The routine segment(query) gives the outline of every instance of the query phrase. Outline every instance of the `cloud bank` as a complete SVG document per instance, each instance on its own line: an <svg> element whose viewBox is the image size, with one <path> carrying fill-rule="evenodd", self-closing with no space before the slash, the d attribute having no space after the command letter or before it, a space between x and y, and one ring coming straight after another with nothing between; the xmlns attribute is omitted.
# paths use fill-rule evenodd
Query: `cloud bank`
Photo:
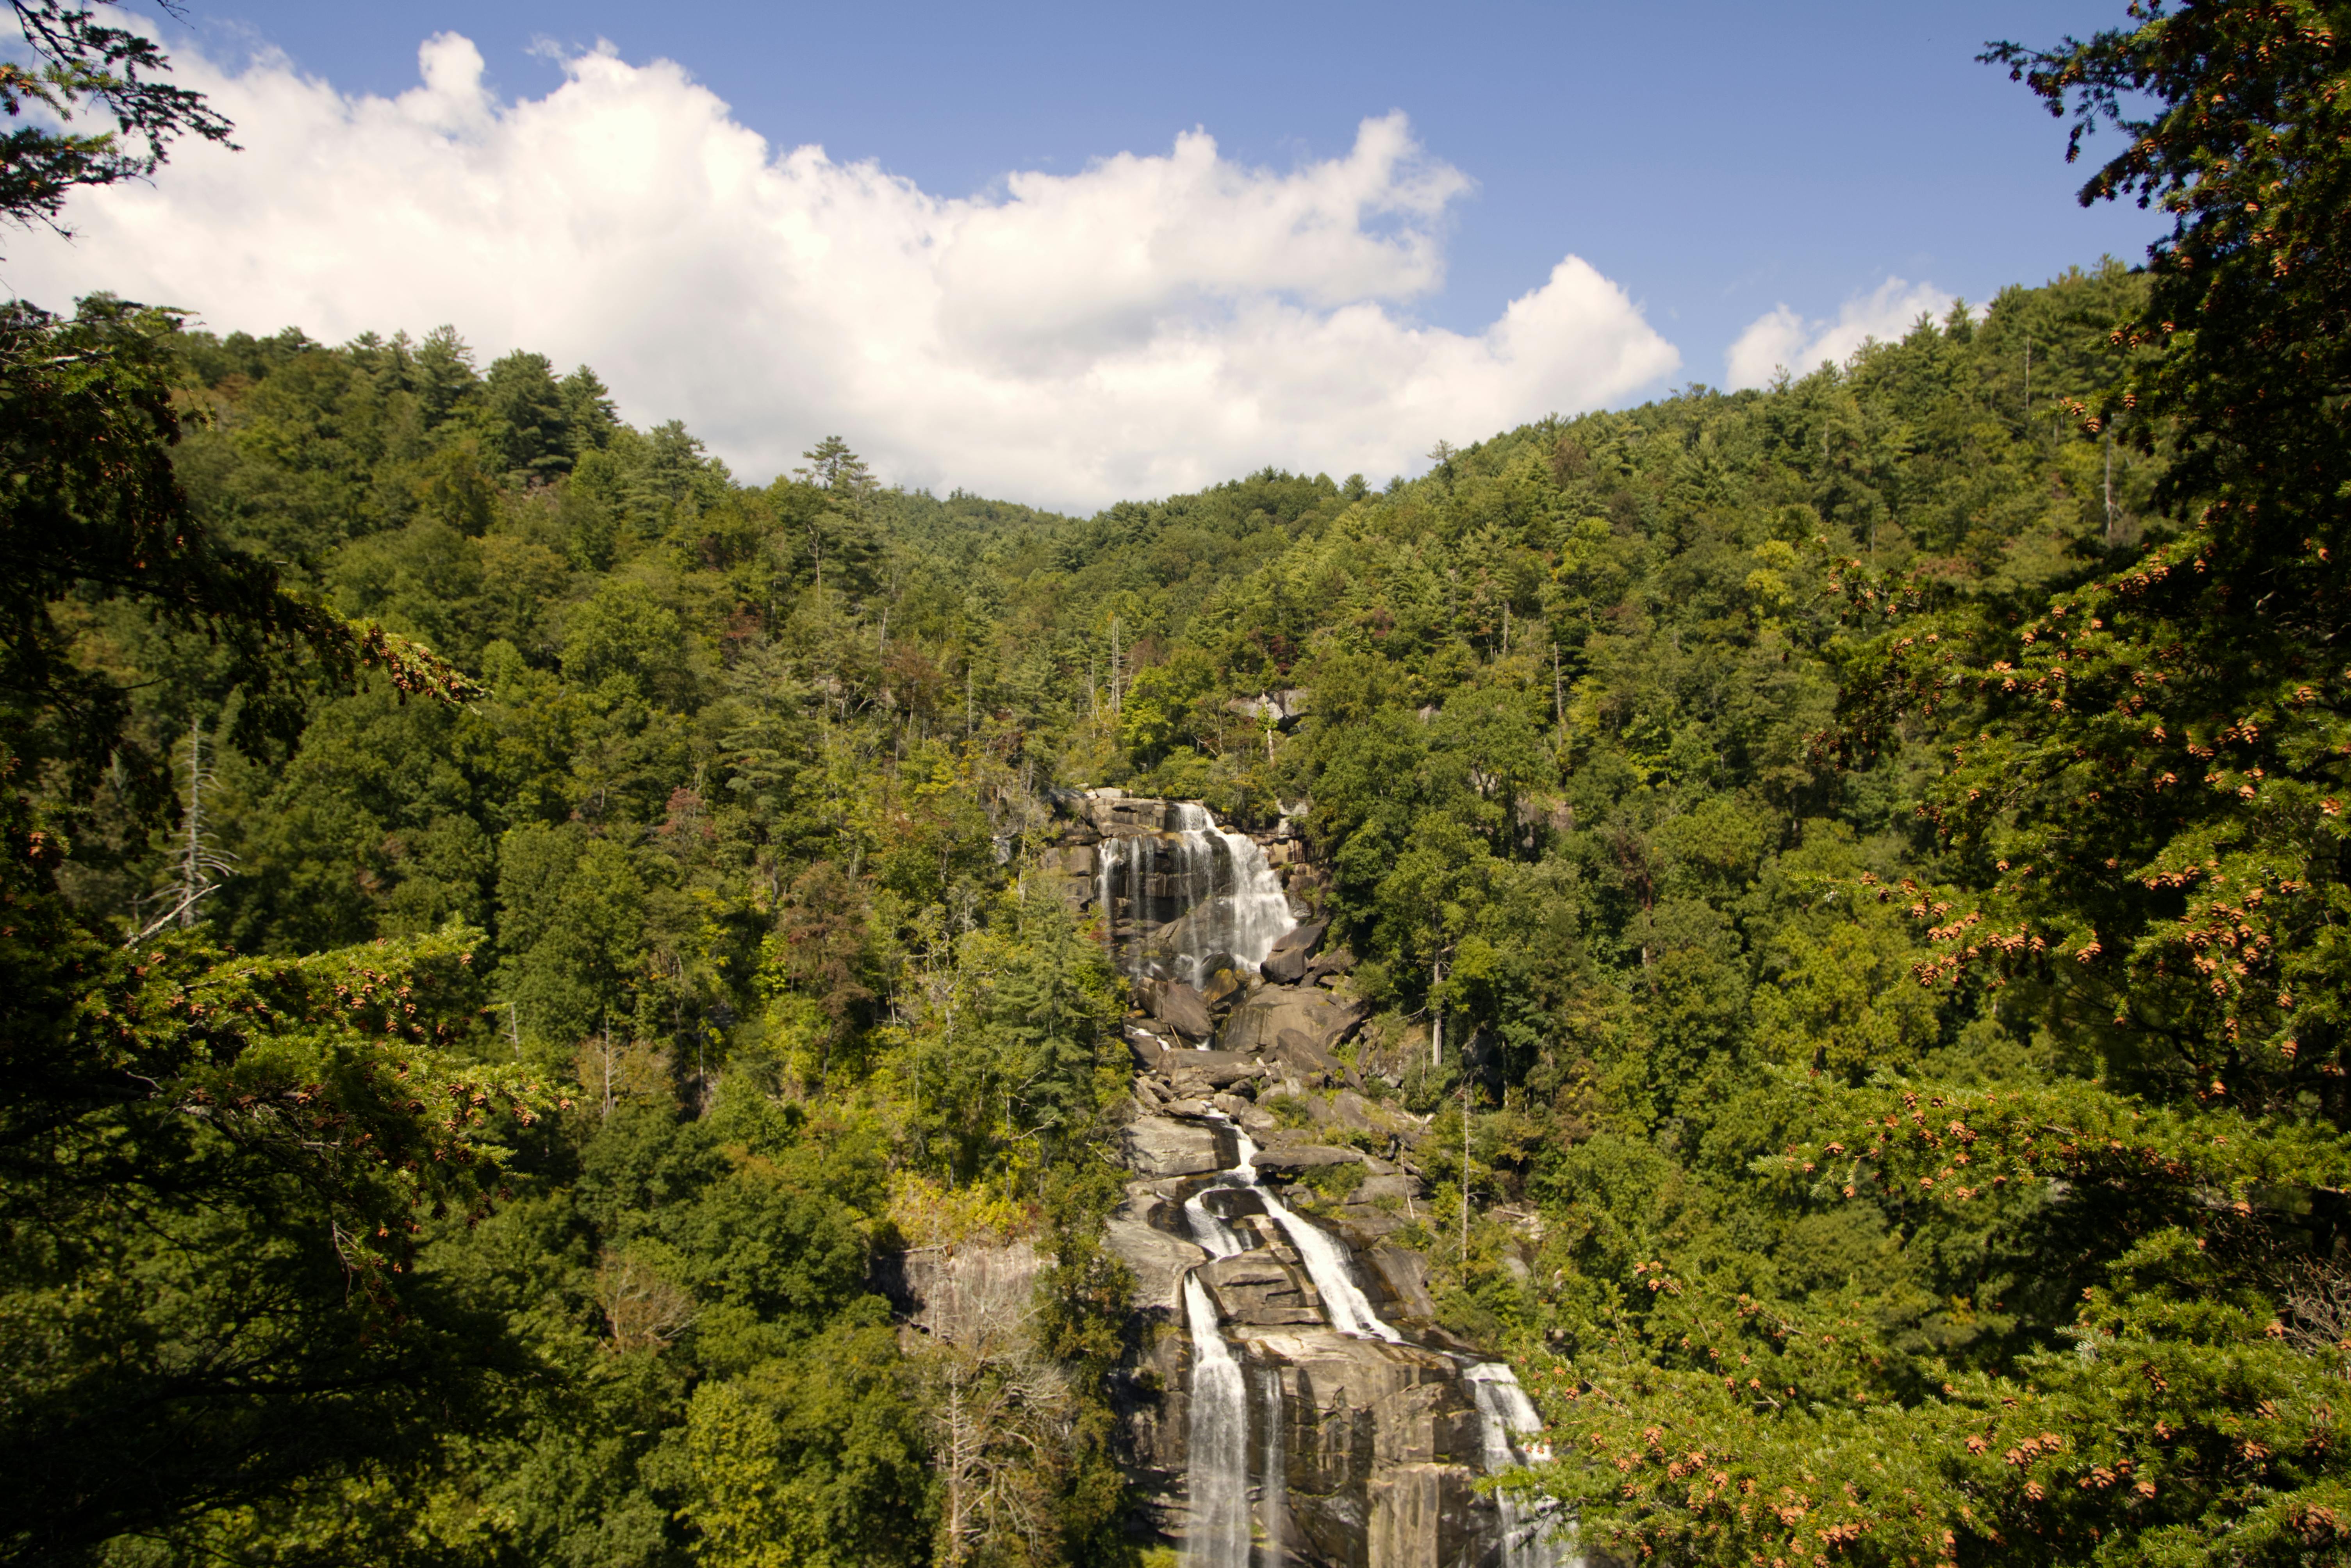
<svg viewBox="0 0 2351 1568"><path fill-rule="evenodd" d="M1940 318L1949 310L1955 297L1929 283L1914 285L1891 276L1873 292L1847 300L1834 320L1806 319L1782 303L1752 322L1726 351L1728 381L1731 390L1765 387L1781 369L1801 377L1826 361L1842 364L1868 340L1893 341L1905 336L1922 313Z"/></svg>
<svg viewBox="0 0 2351 1568"><path fill-rule="evenodd" d="M1071 176L1015 172L987 194L943 198L868 163L836 162L818 146L777 150L672 62L630 65L607 49L575 57L546 97L504 102L484 88L482 56L466 37L442 33L421 47L421 84L393 99L346 95L266 54L236 69L179 45L177 74L235 119L243 153L185 145L153 183L87 193L68 211L78 242L16 235L0 284L45 304L99 288L193 308L216 331L294 326L326 340L452 322L488 357L517 346L596 367L637 422L680 417L747 478L787 470L820 434L841 433L889 479L1079 507L1192 488L1269 464L1338 474L1408 472L1437 436L1469 440L1545 413L1594 408L1661 381L1680 361L1620 287L1573 255L1475 335L1416 324L1407 308L1443 285L1447 214L1471 182L1419 146L1401 112L1363 121L1347 155L1279 172L1235 164L1199 130L1158 154L1119 153Z"/></svg>

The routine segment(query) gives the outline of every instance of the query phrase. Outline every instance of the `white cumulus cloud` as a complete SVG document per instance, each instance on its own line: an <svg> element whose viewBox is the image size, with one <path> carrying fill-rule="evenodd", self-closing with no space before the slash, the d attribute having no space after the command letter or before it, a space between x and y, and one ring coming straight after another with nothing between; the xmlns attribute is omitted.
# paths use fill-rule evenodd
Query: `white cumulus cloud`
<svg viewBox="0 0 2351 1568"><path fill-rule="evenodd" d="M420 85L394 98L346 95L266 53L238 68L178 46L178 75L234 118L242 153L185 144L153 183L83 194L68 212L78 241L12 235L0 284L47 304L98 288L193 308L214 329L266 332L291 323L326 340L452 322L487 357L518 346L597 367L632 420L682 418L746 477L782 472L821 434L841 433L888 478L1078 507L1187 489L1265 465L1374 475L1410 469L1437 437L1474 438L1544 413L1590 409L1662 381L1680 361L1618 286L1573 255L1476 334L1419 324L1408 308L1443 286L1447 214L1470 181L1419 146L1401 112L1364 120L1349 153L1281 172L1238 165L1196 129L1160 153L1120 152L1070 176L1019 171L979 196L942 197L869 163L770 145L674 63L628 64L607 48L576 57L546 97L505 101L485 89L481 54L465 37L442 33L422 46Z"/></svg>
<svg viewBox="0 0 2351 1568"><path fill-rule="evenodd" d="M1729 385L1733 389L1764 387L1782 369L1801 377L1825 362L1843 364L1868 340L1893 341L1905 336L1922 313L1942 318L1953 305L1953 296L1930 283L1913 285L1891 276L1874 291L1847 299L1834 320L1806 319L1782 302L1750 323L1726 352Z"/></svg>

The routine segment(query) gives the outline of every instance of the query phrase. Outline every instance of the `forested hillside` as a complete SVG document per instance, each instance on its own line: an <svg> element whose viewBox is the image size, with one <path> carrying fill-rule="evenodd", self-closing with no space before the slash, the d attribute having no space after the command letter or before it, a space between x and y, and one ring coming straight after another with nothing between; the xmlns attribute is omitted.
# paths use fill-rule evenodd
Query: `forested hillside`
<svg viewBox="0 0 2351 1568"><path fill-rule="evenodd" d="M1552 1460L1519 1480L1573 1501L1588 1544L1626 1563L2320 1563L2351 1543L2338 1411L2351 1371L2343 1011L2342 426L2331 186L2264 134L2339 75L2333 39L2222 9L2212 37L2143 32L2017 65L2053 102L2134 80L2176 107L2097 178L2173 204L2183 227L2151 267L2068 273L1756 392L1705 390L1437 448L1426 476L1378 485L1271 471L1084 518L887 486L837 437L770 485L744 485L680 424L631 427L595 373L519 350L481 365L461 335L224 338L111 299L0 318L5 539L23 567L0 614L8 1096L0 1114L0 1556L11 1562L854 1564L1138 1562L1113 1403L1133 1382L1132 1278L1102 1247L1128 1101L1127 981L1041 871L1064 790L1109 785L1301 828L1371 1022L1341 1053L1374 1093L1426 1118L1431 1201L1408 1216L1447 1330L1513 1358L1549 1425ZM880 1274L904 1249L1017 1238L1050 1259L1019 1332L978 1343L902 1332ZM2233 49L2256 102L2220 131L2191 111Z"/></svg>

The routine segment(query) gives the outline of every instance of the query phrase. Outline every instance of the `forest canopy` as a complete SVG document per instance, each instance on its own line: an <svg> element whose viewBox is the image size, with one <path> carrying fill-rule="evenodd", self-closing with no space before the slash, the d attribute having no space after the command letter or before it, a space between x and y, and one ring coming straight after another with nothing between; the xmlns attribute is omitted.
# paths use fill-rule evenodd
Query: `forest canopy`
<svg viewBox="0 0 2351 1568"><path fill-rule="evenodd" d="M18 568L0 610L0 1558L28 1562L826 1563L1134 1562L1113 1402L1133 1347L1132 1280L1102 1245L1129 1085L1126 980L1041 873L1062 791L1096 786L1199 801L1240 825L1301 821L1374 1040L1454 1042L1373 1092L1427 1118L1436 1208L1469 1201L1462 1233L1414 1219L1445 1327L1511 1356L1550 1427L1552 1459L1518 1480L1573 1502L1586 1542L1628 1563L2321 1563L2351 1545L2338 1412L2351 1372L2341 800L2351 789L2351 668L2345 667L2338 6L2133 6L2128 28L2053 49L1993 48L2052 109L2122 135L2084 199L2145 195L2178 221L2146 265L2068 271L1750 392L1704 389L1438 448L1425 476L1388 486L1275 470L1084 517L888 486L836 435L773 483L744 484L682 424L631 425L595 371L520 349L483 362L459 330L254 338L108 298L0 315L0 530ZM1016 1335L982 1342L902 1334L877 1264L910 1248L1021 1239L1050 1260ZM62 183L122 178L152 162L82 142L26 148L11 213L54 216ZM51 90L98 93L166 64L67 30ZM197 103L127 96L122 129L226 135Z"/></svg>

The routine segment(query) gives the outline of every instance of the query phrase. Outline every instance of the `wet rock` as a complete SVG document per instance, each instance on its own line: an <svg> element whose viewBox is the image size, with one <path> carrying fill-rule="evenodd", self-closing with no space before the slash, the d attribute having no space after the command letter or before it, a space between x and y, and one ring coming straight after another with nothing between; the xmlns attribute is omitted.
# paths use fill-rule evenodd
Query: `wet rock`
<svg viewBox="0 0 2351 1568"><path fill-rule="evenodd" d="M1155 1070L1165 1050L1165 1042L1146 1030L1129 1026L1121 1032L1138 1068L1146 1073Z"/></svg>
<svg viewBox="0 0 2351 1568"><path fill-rule="evenodd" d="M1183 1274L1207 1258L1204 1249L1152 1222L1175 1206L1155 1183L1137 1182L1127 1184L1125 1199L1106 1224L1105 1244L1135 1276L1137 1308L1160 1310L1180 1318L1181 1282Z"/></svg>
<svg viewBox="0 0 2351 1568"><path fill-rule="evenodd" d="M1467 1464L1423 1464L1392 1468L1373 1479L1366 1545L1369 1561L1384 1568L1447 1568L1477 1543L1475 1469Z"/></svg>
<svg viewBox="0 0 2351 1568"><path fill-rule="evenodd" d="M1122 1130L1126 1165L1144 1177L1160 1177L1208 1174L1223 1168L1229 1163L1216 1129L1176 1119L1173 1114L1138 1116ZM1170 1102L1165 1109L1174 1113L1179 1102Z"/></svg>
<svg viewBox="0 0 2351 1568"><path fill-rule="evenodd" d="M1480 1458L1477 1418L1449 1359L1417 1347L1348 1338L1327 1329L1236 1328L1253 1364L1267 1365L1280 1385L1287 1532L1297 1562L1360 1564L1374 1568L1448 1568L1477 1559L1474 1479Z"/></svg>
<svg viewBox="0 0 2351 1568"><path fill-rule="evenodd" d="M1196 1271L1228 1324L1252 1326L1312 1325L1323 1322L1319 1300L1302 1270L1276 1257L1270 1249L1258 1249L1203 1264Z"/></svg>
<svg viewBox="0 0 2351 1568"><path fill-rule="evenodd" d="M1204 963L1201 998L1212 1014L1225 1012L1245 995L1249 978L1238 961L1226 955L1216 955Z"/></svg>

